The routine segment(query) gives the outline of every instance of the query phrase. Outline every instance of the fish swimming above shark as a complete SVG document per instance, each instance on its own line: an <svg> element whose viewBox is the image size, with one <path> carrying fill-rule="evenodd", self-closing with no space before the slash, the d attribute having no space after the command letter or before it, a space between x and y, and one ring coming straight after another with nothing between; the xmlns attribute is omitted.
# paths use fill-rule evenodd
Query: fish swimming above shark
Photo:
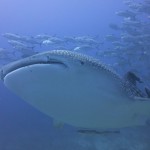
<svg viewBox="0 0 150 150"><path fill-rule="evenodd" d="M63 50L55 50L41 53L16 61L5 66L1 69L0 76L5 86L28 103L47 115L61 122L69 124L76 127L89 129L93 130L102 129L106 130L111 129L118 129L126 127L145 125L150 116L150 99L147 97L142 95L141 91L129 81L121 77L116 73L98 60L88 56L74 52Z"/></svg>

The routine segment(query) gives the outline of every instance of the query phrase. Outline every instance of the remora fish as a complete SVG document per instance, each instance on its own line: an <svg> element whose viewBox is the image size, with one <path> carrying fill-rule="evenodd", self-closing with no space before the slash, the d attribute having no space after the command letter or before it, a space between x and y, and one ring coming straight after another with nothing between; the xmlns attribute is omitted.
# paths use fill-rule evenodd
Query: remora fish
<svg viewBox="0 0 150 150"><path fill-rule="evenodd" d="M52 117L57 120L77 127L89 129L93 130L98 129L116 129L126 127L141 125L145 125L145 123L150 116L150 102L148 98L141 97L139 90L134 86L127 82L114 72L97 60L91 57L77 53L68 51L59 50L55 50L42 53L17 61L5 66L1 70L1 78L4 83L8 88L27 102L42 112Z"/></svg>

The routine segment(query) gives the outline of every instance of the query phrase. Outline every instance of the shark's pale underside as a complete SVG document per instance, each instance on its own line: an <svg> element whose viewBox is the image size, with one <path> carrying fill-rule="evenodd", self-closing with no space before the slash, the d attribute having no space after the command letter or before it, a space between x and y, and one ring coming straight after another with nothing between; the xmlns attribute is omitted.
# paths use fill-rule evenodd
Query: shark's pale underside
<svg viewBox="0 0 150 150"><path fill-rule="evenodd" d="M103 64L97 60L91 57L84 55L68 51L59 50L55 50L38 54L9 64L5 66L1 69L1 78L5 85L7 87L17 95L36 108L42 112L62 122L78 127L90 129L113 129L133 126L144 125L150 116L150 99L141 97L138 89L134 86L128 82L123 79L113 71Z"/></svg>

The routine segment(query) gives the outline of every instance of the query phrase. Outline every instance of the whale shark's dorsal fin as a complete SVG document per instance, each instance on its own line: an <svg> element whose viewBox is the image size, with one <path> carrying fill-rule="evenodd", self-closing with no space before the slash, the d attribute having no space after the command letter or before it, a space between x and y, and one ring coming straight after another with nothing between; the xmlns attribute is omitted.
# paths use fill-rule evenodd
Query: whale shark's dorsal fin
<svg viewBox="0 0 150 150"><path fill-rule="evenodd" d="M141 80L135 73L134 73L130 71L128 71L125 75L125 79L129 81L131 83L136 86L136 84L137 82L142 83L144 82L142 81Z"/></svg>
<svg viewBox="0 0 150 150"><path fill-rule="evenodd" d="M136 97L147 97L145 93L139 88L137 86L137 82L142 83L144 82L142 81L141 80L135 73L134 73L130 71L128 71L124 76L124 80L123 78L124 82L124 85L125 89L129 96L133 98Z"/></svg>
<svg viewBox="0 0 150 150"><path fill-rule="evenodd" d="M137 81L139 83L143 83L143 81L134 73L130 71L128 71L125 75L124 77L125 81L129 83L131 85L136 88L136 90L141 94L139 96L143 97L150 98L150 89L146 87L145 88L145 92L147 94L144 94L144 92L143 92L139 89L138 89L137 85Z"/></svg>

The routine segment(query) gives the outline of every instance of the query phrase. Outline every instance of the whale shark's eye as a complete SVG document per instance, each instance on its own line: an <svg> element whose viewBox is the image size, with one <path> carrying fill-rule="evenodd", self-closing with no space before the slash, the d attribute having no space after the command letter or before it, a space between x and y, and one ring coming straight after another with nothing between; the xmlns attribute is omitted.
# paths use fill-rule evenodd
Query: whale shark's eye
<svg viewBox="0 0 150 150"><path fill-rule="evenodd" d="M81 65L84 65L84 62L82 61L80 61Z"/></svg>

